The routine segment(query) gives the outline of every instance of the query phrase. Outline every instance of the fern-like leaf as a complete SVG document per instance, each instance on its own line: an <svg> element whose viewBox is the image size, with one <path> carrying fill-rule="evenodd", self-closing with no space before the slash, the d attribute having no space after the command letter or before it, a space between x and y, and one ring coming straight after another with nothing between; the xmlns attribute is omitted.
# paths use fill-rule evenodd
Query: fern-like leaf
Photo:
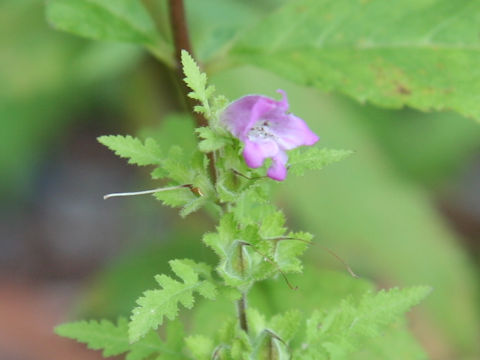
<svg viewBox="0 0 480 360"><path fill-rule="evenodd" d="M195 61L187 51L183 50L181 56L183 71L185 75L184 81L192 91L187 95L192 98L199 101L201 105L197 105L194 109L196 112L203 113L207 118L211 118L211 111L209 103L209 99L213 94L215 90L213 86L207 86L207 77L205 73L201 72L199 67Z"/></svg>
<svg viewBox="0 0 480 360"><path fill-rule="evenodd" d="M61 336L76 340L87 345L89 349L96 350L103 350L103 357L115 356L123 353L127 353L126 360L142 360L147 358L154 354L171 354L181 357L181 346L175 345L183 342L183 331L171 331L167 328L167 342L163 342L156 332L151 331L141 340L133 344L129 343L128 330L128 321L124 318L119 318L117 325L107 320L95 321L82 321L63 324L56 327L55 332Z"/></svg>
<svg viewBox="0 0 480 360"><path fill-rule="evenodd" d="M120 157L128 159L130 164L134 164L142 166L149 165L160 165L162 161L162 153L159 146L153 138L147 138L144 143L140 139L127 135L128 136L116 135L110 135L108 136L99 136L98 141L107 147Z"/></svg>
<svg viewBox="0 0 480 360"><path fill-rule="evenodd" d="M210 127L201 127L196 129L198 136L202 139L199 143L199 150L203 152L210 152L218 150L222 148L226 145L232 141L226 136L226 134L219 131L215 131Z"/></svg>
<svg viewBox="0 0 480 360"><path fill-rule="evenodd" d="M189 309L193 308L194 302L194 293L197 293L206 298L210 299L214 299L216 295L216 287L211 281L204 279L200 279L201 273L195 263L190 260L172 260L168 263L173 271L182 281L176 280L166 275L157 275L155 278L161 287L161 289L151 290L146 291L137 301L138 306L133 310L129 327L129 338L131 342L137 341L148 333L152 329L157 329L163 322L166 316L170 321L177 317L180 304Z"/></svg>
<svg viewBox="0 0 480 360"><path fill-rule="evenodd" d="M353 152L345 150L338 150L314 147L302 147L292 150L289 154L289 173L302 176L308 170L319 170L332 163L340 161L350 156Z"/></svg>
<svg viewBox="0 0 480 360"><path fill-rule="evenodd" d="M388 291L383 290L377 293L366 293L357 303L351 299L345 300L335 309L324 314L316 311L307 322L306 342L302 349L298 351L295 358L308 360L319 359L343 359L349 354L358 349L371 338L379 336L385 331L413 306L417 304L430 293L431 288L423 286L400 289L395 288Z"/></svg>

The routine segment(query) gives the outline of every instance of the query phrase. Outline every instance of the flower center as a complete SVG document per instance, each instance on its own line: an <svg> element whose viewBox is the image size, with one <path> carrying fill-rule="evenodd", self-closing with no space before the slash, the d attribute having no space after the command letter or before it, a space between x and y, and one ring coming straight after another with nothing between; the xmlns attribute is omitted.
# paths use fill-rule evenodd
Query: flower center
<svg viewBox="0 0 480 360"><path fill-rule="evenodd" d="M249 140L271 139L275 139L276 137L271 130L269 122L267 120L263 120L256 123L254 127L253 127L249 130L248 135Z"/></svg>

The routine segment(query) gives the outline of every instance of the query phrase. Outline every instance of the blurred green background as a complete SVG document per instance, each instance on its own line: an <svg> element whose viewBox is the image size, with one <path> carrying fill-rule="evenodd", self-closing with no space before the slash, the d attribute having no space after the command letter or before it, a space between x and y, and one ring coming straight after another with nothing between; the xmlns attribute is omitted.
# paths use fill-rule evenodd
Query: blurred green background
<svg viewBox="0 0 480 360"><path fill-rule="evenodd" d="M206 214L196 214L181 221L174 210L162 208L152 197L103 201L102 194L155 187L146 170L130 167L96 143L96 137L105 134L131 134L156 136L165 141L193 146L192 123L184 115L170 71L140 48L132 45L89 41L50 29L44 17L44 3L33 0L3 0L0 4L0 314L0 359L95 359L100 357L52 334L53 325L78 315L93 317L127 315L138 295L153 283L152 275L167 270L166 260L175 257L212 261L212 254L200 244L200 235L214 226ZM302 178L291 178L276 188L277 201L286 211L293 227L314 233L315 239L341 255L362 278L372 280L378 288L421 284L432 285L435 291L410 319L414 333L432 359L478 359L480 332L479 304L480 200L480 124L450 112L422 113L409 109L387 110L359 104L340 96L302 87L250 66L216 72L209 80L231 100L248 93L261 93L274 97L276 88L286 89L293 112L306 120L320 136L322 146L355 150L354 157ZM210 1L210 7L188 2L195 53L204 61L239 30L277 6L279 1ZM369 286L342 275L343 269L320 248L313 246L308 253L309 271L297 280L305 290L321 287L309 301L318 304L330 302L331 294L322 294L323 289L346 295ZM296 302L294 296L270 289L271 310ZM322 286L322 272L338 271L338 282ZM178 138L162 139L162 126L178 132ZM234 17L221 16L235 6Z"/></svg>

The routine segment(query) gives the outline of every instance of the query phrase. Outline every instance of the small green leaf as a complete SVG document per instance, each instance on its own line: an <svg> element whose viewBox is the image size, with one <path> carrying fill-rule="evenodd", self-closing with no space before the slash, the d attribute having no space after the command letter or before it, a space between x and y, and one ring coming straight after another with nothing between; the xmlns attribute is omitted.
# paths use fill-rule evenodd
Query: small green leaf
<svg viewBox="0 0 480 360"><path fill-rule="evenodd" d="M342 160L351 155L354 152L345 150L322 149L315 147L308 147L304 148L298 148L290 152L289 153L289 173L296 175L304 175L307 170L319 170L328 165Z"/></svg>
<svg viewBox="0 0 480 360"><path fill-rule="evenodd" d="M194 292L198 293L204 297L210 299L214 299L216 295L216 289L213 283L207 280L201 280L197 271L191 260L171 260L169 263L173 271L182 281L182 282L165 275L157 275L155 278L161 287L161 290L148 290L137 301L138 306L133 310L129 327L129 338L131 342L137 341L151 330L157 329L163 322L165 316L171 321L177 317L179 303L188 309L193 308L194 300Z"/></svg>
<svg viewBox="0 0 480 360"><path fill-rule="evenodd" d="M149 44L153 43L156 36L157 36L154 23L143 6L141 1L135 0L49 0L47 3L47 19L55 28L76 34L82 36L99 40L130 42L134 43Z"/></svg>
<svg viewBox="0 0 480 360"><path fill-rule="evenodd" d="M300 327L300 323L302 319L302 314L297 310L290 310L282 314L279 314L275 316L270 320L268 325L283 341L287 343L293 339Z"/></svg>
<svg viewBox="0 0 480 360"><path fill-rule="evenodd" d="M202 140L199 143L199 150L203 152L212 152L220 149L230 143L230 139L227 137L220 134L209 127L201 127L196 129L197 133Z"/></svg>
<svg viewBox="0 0 480 360"><path fill-rule="evenodd" d="M193 355L195 359L200 360L211 360L214 349L214 345L211 339L200 335L196 335L192 336L188 336L185 340L187 347Z"/></svg>
<svg viewBox="0 0 480 360"><path fill-rule="evenodd" d="M187 51L182 50L182 63L185 76L184 80L188 87L193 91L188 94L191 98L199 101L201 105L195 107L195 111L204 114L207 118L211 118L211 111L209 101L215 90L214 86L207 86L207 77L205 73L201 72L199 67L195 61Z"/></svg>
<svg viewBox="0 0 480 360"><path fill-rule="evenodd" d="M168 340L164 344L156 332L149 332L143 339L133 344L129 343L128 332L128 321L121 317L116 325L107 320L95 321L83 321L59 325L55 328L55 332L61 336L76 340L79 342L87 344L88 348L94 350L103 350L103 357L115 356L127 352L126 360L142 360L148 358L154 354L172 354L181 355L181 347L177 346L172 346L172 336L177 337L177 343L179 335L181 341L184 335L182 334L174 334L167 330Z"/></svg>
<svg viewBox="0 0 480 360"><path fill-rule="evenodd" d="M120 157L129 159L128 163L142 166L147 165L160 165L162 162L162 153L156 141L148 137L143 144L140 139L127 135L128 136L116 135L110 135L108 136L99 136L98 141L113 151Z"/></svg>

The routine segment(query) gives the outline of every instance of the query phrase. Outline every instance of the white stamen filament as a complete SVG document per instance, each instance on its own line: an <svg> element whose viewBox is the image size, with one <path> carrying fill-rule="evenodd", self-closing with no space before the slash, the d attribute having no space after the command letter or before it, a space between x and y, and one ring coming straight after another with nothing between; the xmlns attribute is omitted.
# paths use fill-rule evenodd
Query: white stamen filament
<svg viewBox="0 0 480 360"><path fill-rule="evenodd" d="M160 188L149 190L134 192L115 193L104 195L103 198L105 200L114 197L120 197L133 196L151 194L158 192L174 190L182 188L190 187L192 185L181 185L177 186Z"/></svg>

